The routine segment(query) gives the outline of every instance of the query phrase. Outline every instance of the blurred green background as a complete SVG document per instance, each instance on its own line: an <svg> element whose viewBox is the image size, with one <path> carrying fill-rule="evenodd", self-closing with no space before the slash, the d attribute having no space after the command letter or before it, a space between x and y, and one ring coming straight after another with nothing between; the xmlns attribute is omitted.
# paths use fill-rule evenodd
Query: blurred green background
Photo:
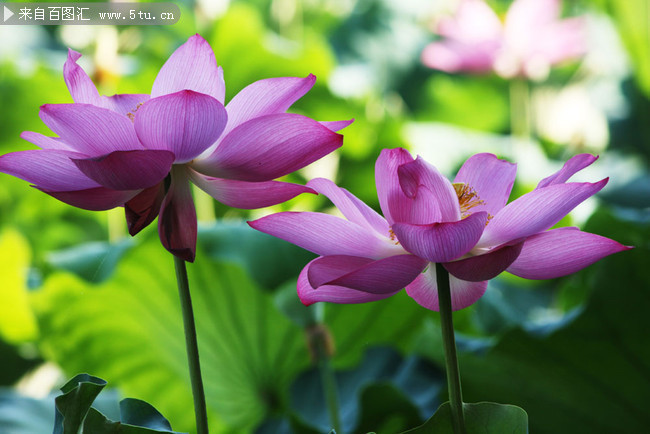
<svg viewBox="0 0 650 434"><path fill-rule="evenodd" d="M512 136L510 83L496 76L453 75L424 68L419 57L423 48L437 37L430 30L456 3L451 0L284 0L180 1L181 20L173 26L0 26L0 154L34 147L18 137L25 130L48 133L37 114L41 104L71 102L61 74L68 46L83 53L81 63L103 94L148 92L158 70L173 50L196 32L208 39L225 73L227 100L248 84L265 77L317 75L317 85L290 110L321 120L355 119L340 150L287 179L302 183L316 176L329 177L377 209L373 164L382 148L404 146L452 176L468 155L489 151L519 164L513 198L526 192L578 152L600 154L599 160L578 178L592 181L610 176L609 186L562 221L637 248L606 259L572 276L550 281L526 281L505 273L492 281L485 296L475 305L455 314L465 401L515 403L528 411L531 433L641 433L650 425L649 253L650 247L650 11L647 0L578 0L564 3L564 14L587 16L589 48L584 58L555 67L546 81L530 83L531 137ZM308 433L329 432L328 417L307 339L317 323L330 331L334 346L344 432L396 433L424 422L446 398L438 314L422 308L404 294L369 305L325 305L303 308L295 294L295 279L311 254L249 229L243 221L281 210L331 210L326 198L305 195L271 209L248 211L229 209L196 193L201 227L197 260L190 268L212 432ZM160 245L154 225L132 240L127 234L122 209L96 213L69 207L9 176L0 176L0 433L51 433L53 418L53 396L67 379L82 371L104 378L117 392L105 395L109 408L121 396L147 400L168 417L176 431L191 431L193 417L180 314L170 256ZM487 2L503 15L511 1L494 0Z"/></svg>

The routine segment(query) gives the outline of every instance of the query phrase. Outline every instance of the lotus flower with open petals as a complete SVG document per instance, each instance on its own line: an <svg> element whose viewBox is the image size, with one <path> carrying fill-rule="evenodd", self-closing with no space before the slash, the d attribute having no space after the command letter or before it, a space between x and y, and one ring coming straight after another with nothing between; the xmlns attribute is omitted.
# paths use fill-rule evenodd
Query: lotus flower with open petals
<svg viewBox="0 0 650 434"><path fill-rule="evenodd" d="M169 251L186 260L194 261L197 222L190 186L191 181L223 204L241 208L259 208L283 202L303 192L312 192L308 187L273 180L303 167L342 146L342 136L334 132L348 125L351 121L320 123L301 115L284 112L313 86L316 77L295 78L291 77L260 80L243 89L224 107L225 87L222 69L218 67L212 49L202 37L195 35L173 53L158 73L150 94L125 94L109 97L101 96L88 76L76 62L81 55L70 50L64 69L64 77L75 104L48 104L41 107L40 118L59 137L49 137L33 132L24 132L21 136L42 149L15 152L0 157L0 170L30 182L37 188L66 203L89 210L104 210L124 205L130 234L134 235L158 217L159 232L162 243Z"/></svg>
<svg viewBox="0 0 650 434"><path fill-rule="evenodd" d="M440 22L436 30L445 39L429 44L422 53L422 61L429 67L449 72L485 73L493 70L505 78L511 78L516 76L538 79L545 78L551 66L563 61L581 56L586 50L585 34L586 30L584 19L579 17L560 20L560 0L515 0L509 9L503 24L491 8L482 0L462 0L455 15Z"/></svg>
<svg viewBox="0 0 650 434"><path fill-rule="evenodd" d="M330 198L346 219L320 213L277 213L249 223L254 228L296 244L319 255L304 268L298 279L298 294L305 305L321 301L341 303L367 302L389 297L405 287L408 294L424 307L438 311L438 299L435 263L441 263L449 273L453 309L458 310L473 304L485 293L488 281L504 271L529 279L549 279L573 273L608 255L629 248L610 239L573 228L550 229L576 206L603 188L608 179L592 183L566 182L573 174L594 162L596 157L586 154L575 156L559 171L541 181L535 190L507 204L517 167L490 154L478 154L466 160L452 183L420 157L414 159L405 149L383 150L376 164L376 187L384 218L347 191L324 179L314 179L306 185Z"/></svg>

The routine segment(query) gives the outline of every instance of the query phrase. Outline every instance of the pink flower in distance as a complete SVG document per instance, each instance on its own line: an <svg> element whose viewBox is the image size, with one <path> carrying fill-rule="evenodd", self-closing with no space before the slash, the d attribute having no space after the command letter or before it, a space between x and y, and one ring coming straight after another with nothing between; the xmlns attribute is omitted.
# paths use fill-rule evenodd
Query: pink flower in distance
<svg viewBox="0 0 650 434"><path fill-rule="evenodd" d="M90 78L76 62L81 55L70 50L64 68L64 77L75 104L44 104L39 113L42 120L59 137L49 137L33 132L24 132L21 136L42 149L10 153L0 157L0 170L30 182L37 188L66 203L88 210L104 210L124 205L130 234L134 235L158 217L159 235L164 246L172 253L188 261L194 261L197 232L197 222L190 186L190 181L227 206L250 209L281 203L301 193L313 191L304 186L273 180L303 167L342 146L342 135L334 133L352 122L347 121L320 123L301 115L284 112L314 86L315 76L274 78L258 81L244 88L224 107L225 86L222 69L217 64L211 47L201 36L195 35L175 51L163 66L154 81L151 94L122 94L109 97L100 96Z"/></svg>
<svg viewBox="0 0 650 434"><path fill-rule="evenodd" d="M546 77L551 66L568 59L580 57L586 51L584 18L579 17L560 20L560 0L515 0L509 9L503 23L490 7L482 0L462 0L454 17L441 20L436 30L444 39L427 46L422 54L423 63L432 68L450 72L486 73L493 70L504 78L511 78L517 76L535 79L542 79Z"/></svg>
<svg viewBox="0 0 650 434"><path fill-rule="evenodd" d="M383 150L376 164L376 187L384 218L347 191L324 179L311 180L307 185L330 199L346 218L311 212L274 214L249 223L253 228L286 240L320 255L305 267L298 278L298 295L305 305L320 301L340 303L360 303L386 298L405 288L409 296L428 309L438 310L438 300L435 263L441 263L449 271L453 310L458 310L473 304L485 293L488 281L504 271L529 279L549 279L573 273L606 256L629 248L609 239L574 228L549 229L576 206L603 188L608 179L593 183L566 182L572 175L595 161L596 157L586 154L573 157L556 173L542 180L534 191L506 204L515 179L516 165L499 159L492 154L477 154L466 161L452 183L421 158L414 159L405 149Z"/></svg>

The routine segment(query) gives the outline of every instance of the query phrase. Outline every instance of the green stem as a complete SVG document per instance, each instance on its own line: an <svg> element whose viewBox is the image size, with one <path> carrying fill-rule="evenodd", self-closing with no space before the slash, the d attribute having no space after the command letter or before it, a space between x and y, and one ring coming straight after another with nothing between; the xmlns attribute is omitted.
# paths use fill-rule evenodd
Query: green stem
<svg viewBox="0 0 650 434"><path fill-rule="evenodd" d="M330 357L331 349L329 332L324 324L316 324L309 333L311 337L313 351L314 351L320 375L331 424L332 427L337 434L343 434L339 412L339 405L336 379L331 364Z"/></svg>
<svg viewBox="0 0 650 434"><path fill-rule="evenodd" d="M197 429L197 434L208 434L208 427L207 414L204 390L201 374L196 329L186 268L184 260L174 256L174 260L179 293L183 318L186 346L195 412Z"/></svg>
<svg viewBox="0 0 650 434"><path fill-rule="evenodd" d="M455 434L466 434L463 410L462 393L454 333L452 313L452 308L449 278L449 274L442 264L436 263L436 270L441 328L446 367L447 379L452 418L453 428Z"/></svg>
<svg viewBox="0 0 650 434"><path fill-rule="evenodd" d="M510 109L511 131L514 136L520 139L527 140L531 139L531 120L530 97L530 93L528 81L522 78L515 78L510 81Z"/></svg>

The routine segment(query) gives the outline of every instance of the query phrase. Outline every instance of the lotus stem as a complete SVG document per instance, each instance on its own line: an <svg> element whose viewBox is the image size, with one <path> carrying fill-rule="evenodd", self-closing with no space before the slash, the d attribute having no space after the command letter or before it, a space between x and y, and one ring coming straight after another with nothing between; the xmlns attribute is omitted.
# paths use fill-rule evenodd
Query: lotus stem
<svg viewBox="0 0 650 434"><path fill-rule="evenodd" d="M523 78L515 78L510 81L510 109L511 131L516 138L527 141L531 139L531 120L530 91L528 81Z"/></svg>
<svg viewBox="0 0 650 434"><path fill-rule="evenodd" d="M319 371L325 399L330 419L330 423L336 434L343 434L339 411L339 404L337 386L335 375L331 365L331 356L333 353L333 347L329 331L324 324L315 324L307 329L310 350L316 362Z"/></svg>
<svg viewBox="0 0 650 434"><path fill-rule="evenodd" d="M453 430L455 434L466 434L463 409L462 393L454 332L452 310L451 296L449 278L449 273L440 263L436 263L436 270L441 327L443 346L445 357L446 370L450 405L451 409Z"/></svg>
<svg viewBox="0 0 650 434"><path fill-rule="evenodd" d="M184 326L184 330L190 377L195 411L197 434L209 434L205 396L201 373L196 330L191 298L186 268L184 260L174 256L174 260Z"/></svg>

